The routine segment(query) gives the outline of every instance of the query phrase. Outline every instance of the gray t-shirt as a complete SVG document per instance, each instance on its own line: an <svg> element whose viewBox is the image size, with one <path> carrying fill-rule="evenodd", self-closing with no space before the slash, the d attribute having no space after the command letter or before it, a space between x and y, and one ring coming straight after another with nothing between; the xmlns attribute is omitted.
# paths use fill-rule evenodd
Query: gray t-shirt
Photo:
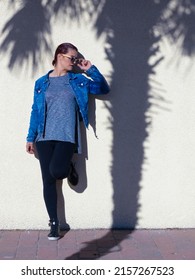
<svg viewBox="0 0 195 280"><path fill-rule="evenodd" d="M66 75L57 77L50 77L50 83L45 96L46 96L47 116L46 118L45 135L43 139L43 135L38 135L36 141L56 140L59 141L67 141L75 144L78 140L80 132L79 125L76 127L77 112L77 105L72 87L69 83L69 76L67 73Z"/></svg>

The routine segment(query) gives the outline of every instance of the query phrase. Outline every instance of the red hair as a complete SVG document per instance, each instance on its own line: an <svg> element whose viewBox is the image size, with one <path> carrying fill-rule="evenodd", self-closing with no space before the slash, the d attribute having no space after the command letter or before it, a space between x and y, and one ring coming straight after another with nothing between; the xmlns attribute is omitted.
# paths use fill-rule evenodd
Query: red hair
<svg viewBox="0 0 195 280"><path fill-rule="evenodd" d="M64 54L66 54L67 53L69 49L73 49L78 52L77 46L76 48L73 44L69 43L63 43L61 44L60 44L57 48L55 52L54 58L52 62L52 64L54 67L57 61L57 55L61 53Z"/></svg>

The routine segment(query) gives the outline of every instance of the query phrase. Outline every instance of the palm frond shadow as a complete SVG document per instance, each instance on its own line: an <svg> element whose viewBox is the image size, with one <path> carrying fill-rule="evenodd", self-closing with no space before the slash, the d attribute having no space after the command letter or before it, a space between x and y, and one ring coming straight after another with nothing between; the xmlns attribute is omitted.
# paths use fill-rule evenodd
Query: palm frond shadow
<svg viewBox="0 0 195 280"><path fill-rule="evenodd" d="M10 55L8 67L12 71L15 67L20 69L23 66L27 66L27 68L32 68L32 74L36 70L41 61L42 57L41 53L46 53L51 54L51 46L52 48L51 38L50 15L48 12L39 0L32 1L24 1L24 4L13 16L4 26L2 30L2 35L4 38L0 46L0 54L6 53L9 49Z"/></svg>

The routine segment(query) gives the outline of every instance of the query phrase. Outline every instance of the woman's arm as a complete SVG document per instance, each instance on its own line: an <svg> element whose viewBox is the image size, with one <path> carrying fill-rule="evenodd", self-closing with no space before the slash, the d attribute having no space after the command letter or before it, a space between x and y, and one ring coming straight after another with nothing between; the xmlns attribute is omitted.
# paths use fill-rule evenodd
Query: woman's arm
<svg viewBox="0 0 195 280"><path fill-rule="evenodd" d="M89 77L93 80L90 80L90 93L93 94L107 94L110 90L109 86L105 78L104 77L97 68L96 66L92 65L90 61L82 59L79 63L78 65Z"/></svg>
<svg viewBox="0 0 195 280"><path fill-rule="evenodd" d="M37 133L38 122L37 119L38 119L37 116L38 111L35 97L36 93L36 85L35 83L34 92L34 97L31 113L29 126L27 138L26 141L32 143L36 139Z"/></svg>

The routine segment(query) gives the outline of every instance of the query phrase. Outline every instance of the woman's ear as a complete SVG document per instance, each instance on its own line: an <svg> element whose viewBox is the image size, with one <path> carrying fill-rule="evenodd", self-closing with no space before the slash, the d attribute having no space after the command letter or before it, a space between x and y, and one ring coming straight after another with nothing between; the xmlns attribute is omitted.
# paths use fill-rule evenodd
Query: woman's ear
<svg viewBox="0 0 195 280"><path fill-rule="evenodd" d="M62 54L58 53L60 54L57 54L57 60L61 60L63 58Z"/></svg>

